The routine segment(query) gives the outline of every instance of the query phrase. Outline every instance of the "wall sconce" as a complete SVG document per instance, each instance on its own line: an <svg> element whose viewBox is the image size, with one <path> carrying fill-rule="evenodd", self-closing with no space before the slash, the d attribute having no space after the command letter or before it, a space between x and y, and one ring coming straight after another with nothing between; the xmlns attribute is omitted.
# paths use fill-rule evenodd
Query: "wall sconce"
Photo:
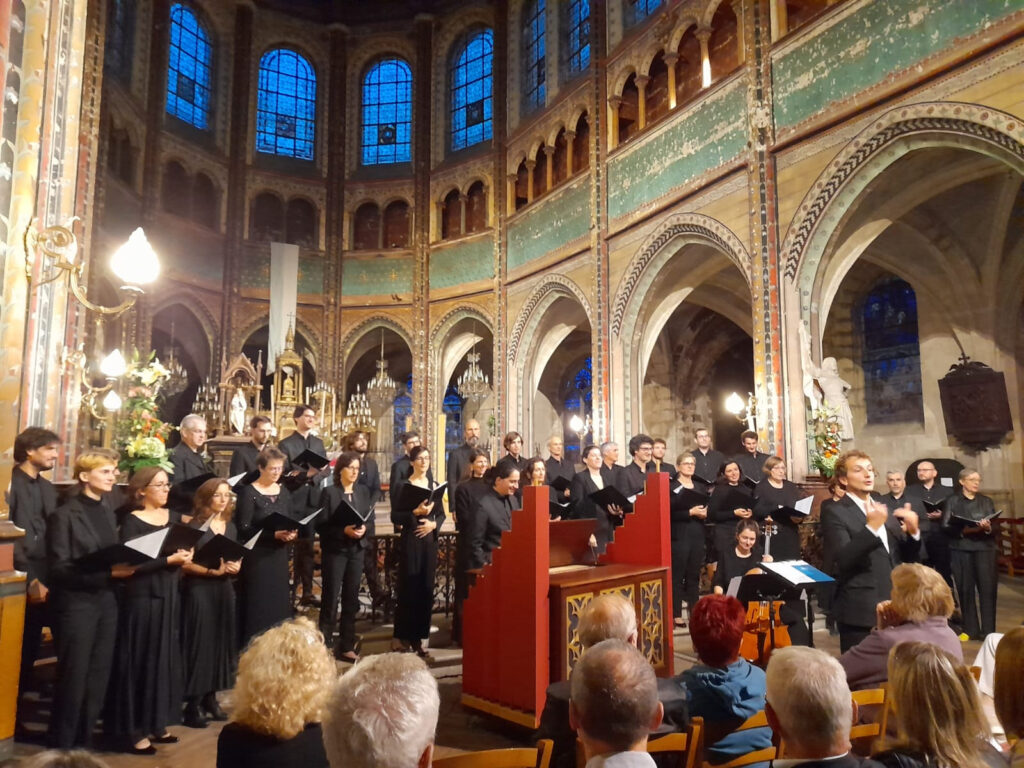
<svg viewBox="0 0 1024 768"><path fill-rule="evenodd" d="M93 386L87 379L86 357L82 348L71 354L66 348L62 354L62 364L79 374L82 391L81 408L98 420L102 421L121 408L122 400L115 388L120 379L127 371L127 362L118 348L114 350L104 357L99 366L100 371L107 380L107 384L99 387Z"/></svg>
<svg viewBox="0 0 1024 768"><path fill-rule="evenodd" d="M120 290L124 298L120 305L109 307L93 303L86 297L86 289L81 284L85 264L75 263L78 250L78 240L71 228L76 219L72 218L64 225L54 225L39 232L34 231L31 220L25 231L23 239L26 255L26 277L31 286L32 255L37 253L49 259L56 269L52 276L36 283L35 287L58 280L67 275L71 292L84 307L103 316L117 316L133 306L143 291L142 287L155 281L159 275L160 267L159 259L146 238L142 229L138 228L132 233L127 242L118 248L111 257L110 264L111 271L121 282Z"/></svg>
<svg viewBox="0 0 1024 768"><path fill-rule="evenodd" d="M748 397L745 403L739 394L733 391L726 399L724 404L727 411L736 417L738 421L746 424L749 431L757 432L757 403L756 399L752 393L748 393Z"/></svg>

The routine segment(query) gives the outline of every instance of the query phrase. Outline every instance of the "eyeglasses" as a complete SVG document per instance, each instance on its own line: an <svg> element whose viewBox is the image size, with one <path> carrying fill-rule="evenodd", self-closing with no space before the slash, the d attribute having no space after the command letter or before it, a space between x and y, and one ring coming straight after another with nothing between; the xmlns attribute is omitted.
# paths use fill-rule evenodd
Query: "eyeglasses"
<svg viewBox="0 0 1024 768"><path fill-rule="evenodd" d="M211 498L218 499L230 499L232 494L228 493L215 493Z"/></svg>

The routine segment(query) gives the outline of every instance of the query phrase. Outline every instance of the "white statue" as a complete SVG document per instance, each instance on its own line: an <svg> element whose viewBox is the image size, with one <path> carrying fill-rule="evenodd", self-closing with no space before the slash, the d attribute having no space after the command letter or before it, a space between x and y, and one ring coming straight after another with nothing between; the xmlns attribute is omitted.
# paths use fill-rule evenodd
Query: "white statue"
<svg viewBox="0 0 1024 768"><path fill-rule="evenodd" d="M235 433L243 436L245 429L245 418L247 406L246 398L240 388L236 388L229 407L229 421Z"/></svg>
<svg viewBox="0 0 1024 768"><path fill-rule="evenodd" d="M809 334L805 324L801 322L799 329L801 348L803 375L803 391L810 401L813 409L817 410L820 404L834 411L837 416L841 440L850 440L854 439L853 416L846 394L853 386L839 376L837 360L833 357L824 358L820 367L815 365L812 358ZM815 381L823 396L819 401L815 385Z"/></svg>

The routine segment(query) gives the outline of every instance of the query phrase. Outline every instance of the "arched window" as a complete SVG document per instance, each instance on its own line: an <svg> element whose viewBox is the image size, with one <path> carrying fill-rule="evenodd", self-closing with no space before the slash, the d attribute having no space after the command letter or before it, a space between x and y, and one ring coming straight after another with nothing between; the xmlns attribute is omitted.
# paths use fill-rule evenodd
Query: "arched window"
<svg viewBox="0 0 1024 768"><path fill-rule="evenodd" d="M644 91L646 118L646 124L650 125L668 113L669 108L668 85L668 71L663 52L659 52L653 60L648 71L648 81Z"/></svg>
<svg viewBox="0 0 1024 768"><path fill-rule="evenodd" d="M444 197L441 213L441 239L447 239L457 237L462 234L462 204L459 189L453 189Z"/></svg>
<svg viewBox="0 0 1024 768"><path fill-rule="evenodd" d="M445 436L445 454L447 458L451 451L459 447L463 441L463 435L461 426L464 402L458 393L454 385L448 385L443 402L443 411L446 417ZM455 479L449 477L449 482Z"/></svg>
<svg viewBox="0 0 1024 768"><path fill-rule="evenodd" d="M169 161L164 167L162 182L162 197L164 211L186 218L191 215L191 185L186 171L182 165L175 161Z"/></svg>
<svg viewBox="0 0 1024 768"><path fill-rule="evenodd" d="M467 234L482 231L487 227L486 191L482 181L476 181L469 188L467 192L465 230Z"/></svg>
<svg viewBox="0 0 1024 768"><path fill-rule="evenodd" d="M546 69L545 42L545 0L534 0L525 7L523 30L523 46L525 51L524 86L523 90L524 102L524 111L529 111L545 105L546 99L545 85Z"/></svg>
<svg viewBox="0 0 1024 768"><path fill-rule="evenodd" d="M451 150L459 150L490 139L492 135L492 86L493 34L490 28L473 33L458 50L451 63L449 80L451 97Z"/></svg>
<svg viewBox="0 0 1024 768"><path fill-rule="evenodd" d="M584 112L579 118L575 130L575 135L572 148L573 158L573 174L589 168L590 155L589 150L589 125L587 113Z"/></svg>
<svg viewBox="0 0 1024 768"><path fill-rule="evenodd" d="M302 198L294 198L288 201L286 212L286 233L285 238L286 242L309 248L316 248L318 244L317 231L317 210L313 203Z"/></svg>
<svg viewBox="0 0 1024 768"><path fill-rule="evenodd" d="M410 373L406 386L394 400L393 429L393 456L395 460L404 455L404 446L401 441L401 436L407 429L406 422L412 415L412 377Z"/></svg>
<svg viewBox="0 0 1024 768"><path fill-rule="evenodd" d="M567 7L567 17L565 26L567 30L567 66L570 77L587 69L590 63L590 0L570 0Z"/></svg>
<svg viewBox="0 0 1024 768"><path fill-rule="evenodd" d="M135 20L135 2L131 0L110 0L107 7L107 34L104 51L104 64L106 72L124 83L130 82L132 66Z"/></svg>
<svg viewBox="0 0 1024 768"><path fill-rule="evenodd" d="M410 219L408 203L402 200L391 202L385 209L383 215L383 242L385 248L408 248L410 239Z"/></svg>
<svg viewBox="0 0 1024 768"><path fill-rule="evenodd" d="M410 66L401 59L387 59L377 63L368 70L363 80L362 93L362 139L361 143L362 161L364 165L392 164L411 161L412 81Z"/></svg>
<svg viewBox="0 0 1024 768"><path fill-rule="evenodd" d="M219 222L219 196L215 185L211 178L203 173L197 173L193 181L192 204L192 219L206 228L217 229Z"/></svg>
<svg viewBox="0 0 1024 768"><path fill-rule="evenodd" d="M923 422L923 405L916 297L913 288L903 280L894 277L884 279L873 287L866 297L860 315L863 348L862 362L865 384L864 398L868 424L885 424L901 422Z"/></svg>
<svg viewBox="0 0 1024 768"><path fill-rule="evenodd" d="M563 391L567 391L564 401L566 419L576 414L583 418L592 413L592 359L588 356L573 377L571 381L566 384ZM579 445L566 439L565 450L567 457L577 463L581 460L579 453Z"/></svg>
<svg viewBox="0 0 1024 768"><path fill-rule="evenodd" d="M278 196L270 192L263 192L254 198L250 213L250 230L252 239L280 242L284 235L284 203Z"/></svg>
<svg viewBox="0 0 1024 768"><path fill-rule="evenodd" d="M363 204L356 210L353 223L353 250L374 250L380 248L381 222L381 213L377 203L368 202Z"/></svg>
<svg viewBox="0 0 1024 768"><path fill-rule="evenodd" d="M269 51L263 55L260 62L257 110L256 147L259 152L309 160L313 160L316 120L316 74L307 59L293 50L281 48Z"/></svg>
<svg viewBox="0 0 1024 768"><path fill-rule="evenodd" d="M625 0L625 16L627 27L638 23L649 17L662 4L661 0Z"/></svg>
<svg viewBox="0 0 1024 768"><path fill-rule="evenodd" d="M207 130L210 126L211 79L212 48L209 34L192 10L181 4L174 4L169 15L171 20L166 112L201 130Z"/></svg>
<svg viewBox="0 0 1024 768"><path fill-rule="evenodd" d="M624 143L639 131L639 92L636 82L636 77L635 73L629 76L622 90L618 113L619 142Z"/></svg>

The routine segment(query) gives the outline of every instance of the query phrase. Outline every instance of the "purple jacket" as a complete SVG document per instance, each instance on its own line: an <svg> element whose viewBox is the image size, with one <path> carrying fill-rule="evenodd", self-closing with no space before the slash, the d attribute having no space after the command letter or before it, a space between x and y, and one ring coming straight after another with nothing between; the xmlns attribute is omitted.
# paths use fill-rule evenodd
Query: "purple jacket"
<svg viewBox="0 0 1024 768"><path fill-rule="evenodd" d="M845 670L850 690L873 688L887 681L887 663L890 649L902 642L925 642L933 644L946 651L962 662L963 658L960 640L949 626L946 617L934 616L923 622L908 622L897 626L873 630L866 638L842 655L839 660Z"/></svg>

